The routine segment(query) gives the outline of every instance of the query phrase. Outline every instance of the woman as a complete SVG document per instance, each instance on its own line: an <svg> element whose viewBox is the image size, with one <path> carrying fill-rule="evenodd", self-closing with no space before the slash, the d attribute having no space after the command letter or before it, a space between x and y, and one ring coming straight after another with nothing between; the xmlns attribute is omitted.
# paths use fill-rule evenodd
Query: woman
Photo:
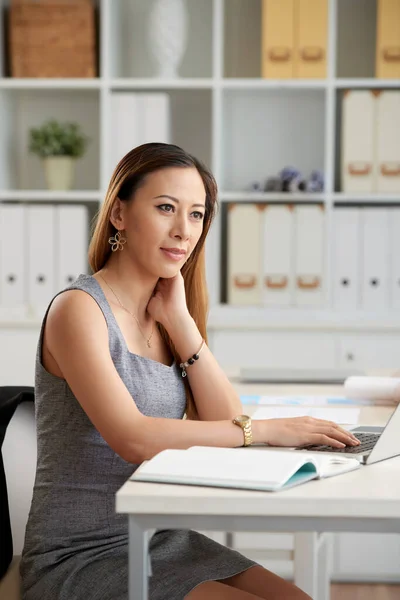
<svg viewBox="0 0 400 600"><path fill-rule="evenodd" d="M135 148L120 161L114 173L91 240L89 259L94 275L82 275L52 300L43 321L37 353L35 386L38 436L38 466L21 567L24 600L127 600L127 519L114 511L115 492L141 462L166 448L186 448L194 445L243 446L245 433L232 420L243 411L238 397L206 345L206 293L204 275L204 243L216 208L217 190L213 177L201 163L177 146L154 143ZM253 599L306 599L306 594L243 556L193 531L156 531L150 542L152 575L149 582L151 600ZM329 422L310 419L259 420L252 424L252 441L291 446L312 443L329 443L335 446L353 443L351 434ZM184 369L179 366L193 355L198 355Z"/></svg>

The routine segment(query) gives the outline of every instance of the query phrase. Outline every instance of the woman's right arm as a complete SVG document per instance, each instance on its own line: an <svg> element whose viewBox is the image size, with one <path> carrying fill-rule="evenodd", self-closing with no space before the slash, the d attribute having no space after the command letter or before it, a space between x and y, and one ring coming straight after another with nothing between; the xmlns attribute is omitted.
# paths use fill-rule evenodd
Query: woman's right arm
<svg viewBox="0 0 400 600"><path fill-rule="evenodd" d="M108 330L103 314L93 299L87 293L77 290L70 290L56 297L48 313L45 329L44 344L58 366L74 395L95 427L114 451L127 461L138 464L167 448L187 448L194 445L232 447L243 446L243 431L230 421L196 421L148 417L140 412L115 367L109 351ZM281 445L301 445L309 443L330 443L339 447L342 442L349 443L351 435L333 423L313 419L301 418L275 420L253 421L253 438L256 443L265 442Z"/></svg>

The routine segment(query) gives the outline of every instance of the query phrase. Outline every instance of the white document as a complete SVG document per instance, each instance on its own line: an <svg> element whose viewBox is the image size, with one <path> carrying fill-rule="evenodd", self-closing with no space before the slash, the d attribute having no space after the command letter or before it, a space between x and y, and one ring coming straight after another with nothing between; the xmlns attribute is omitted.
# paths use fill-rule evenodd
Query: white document
<svg viewBox="0 0 400 600"><path fill-rule="evenodd" d="M372 312L382 312L388 310L389 306L389 243L388 236L390 229L390 209L363 208L362 211L362 278L361 305L364 310Z"/></svg>
<svg viewBox="0 0 400 600"><path fill-rule="evenodd" d="M376 105L373 90L351 90L345 92L343 100L342 125L341 169L342 192L367 193L373 192L375 188L376 178L375 149L375 125Z"/></svg>
<svg viewBox="0 0 400 600"><path fill-rule="evenodd" d="M400 310L400 208L393 208L390 212L389 250L390 272L389 277L390 299L390 307L395 310Z"/></svg>
<svg viewBox="0 0 400 600"><path fill-rule="evenodd" d="M21 319L27 316L26 293L26 233L25 208L21 205L12 205L2 204L0 210L0 318L6 320Z"/></svg>
<svg viewBox="0 0 400 600"><path fill-rule="evenodd" d="M313 205L311 206L296 206L294 211L295 217L295 230L294 234L295 242L295 305L300 307L305 306L321 306L323 298L324 245L325 229L325 217L323 208L319 205Z"/></svg>
<svg viewBox="0 0 400 600"><path fill-rule="evenodd" d="M56 241L57 245L56 262L56 293L69 285L81 274L86 273L88 269L87 264L88 238L88 211L86 207L81 205L59 205L56 209Z"/></svg>
<svg viewBox="0 0 400 600"><path fill-rule="evenodd" d="M360 257L361 249L361 224L360 209L356 208L334 208L333 268L333 287L334 303L335 309L343 311L351 311L359 308L360 296L360 279L361 261Z"/></svg>
<svg viewBox="0 0 400 600"><path fill-rule="evenodd" d="M263 303L268 306L288 306L292 304L293 300L293 213L291 205L267 205L264 210L263 257L262 255L263 269Z"/></svg>
<svg viewBox="0 0 400 600"><path fill-rule="evenodd" d="M252 419L265 419L288 418L300 417L307 416L320 419L332 421L338 424L354 425L358 423L360 408L319 408L303 406L263 406L255 411L252 416Z"/></svg>
<svg viewBox="0 0 400 600"><path fill-rule="evenodd" d="M112 140L113 152L111 168L112 170L124 155L137 146L150 142L159 142L170 143L171 139L170 124L170 96L164 92L147 93L143 92L134 93L130 92L114 92L111 97L112 113Z"/></svg>
<svg viewBox="0 0 400 600"><path fill-rule="evenodd" d="M228 208L228 303L238 305L261 305L261 256L263 216L256 204L245 203L247 204L231 204Z"/></svg>
<svg viewBox="0 0 400 600"><path fill-rule="evenodd" d="M379 93L376 99L377 107L377 121L376 126L377 146L377 191L385 193L395 193L400 192L400 91L390 90L392 91L383 91Z"/></svg>
<svg viewBox="0 0 400 600"><path fill-rule="evenodd" d="M43 319L47 307L56 292L55 277L55 256L56 252L55 231L55 215L56 207L49 205L37 205L27 207L27 222L28 226L27 230L28 248L28 298L29 316L34 319Z"/></svg>

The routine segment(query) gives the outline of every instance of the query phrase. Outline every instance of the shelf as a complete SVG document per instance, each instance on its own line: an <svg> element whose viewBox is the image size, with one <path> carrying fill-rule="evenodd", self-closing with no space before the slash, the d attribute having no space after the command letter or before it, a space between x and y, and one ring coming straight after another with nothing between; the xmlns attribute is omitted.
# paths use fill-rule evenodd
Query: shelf
<svg viewBox="0 0 400 600"><path fill-rule="evenodd" d="M374 313L365 313L361 311L353 313L337 313L326 310L316 310L313 306L308 310L291 308L279 310L265 307L217 305L211 308L207 326L209 330L259 330L286 330L291 331L300 330L307 331L311 330L316 331L322 330L345 331L400 331L400 316L394 312L392 316L387 312L381 315Z"/></svg>
<svg viewBox="0 0 400 600"><path fill-rule="evenodd" d="M355 88L365 88L369 89L374 88L400 88L400 80L396 79L387 79L365 78L340 78L333 81L336 88L340 89Z"/></svg>
<svg viewBox="0 0 400 600"><path fill-rule="evenodd" d="M325 128L325 94L323 89L298 89L295 93L288 89L256 89L252 90L242 88L238 89L226 89L222 95L221 119L222 123L221 156L223 156L223 165L219 183L221 189L242 191L251 188L253 182L259 182L263 189L268 178L277 176L284 166L293 165L307 178L316 169L324 172Z"/></svg>
<svg viewBox="0 0 400 600"><path fill-rule="evenodd" d="M0 330L9 329L40 329L41 325L41 321L36 319L14 319L6 320L0 318Z"/></svg>
<svg viewBox="0 0 400 600"><path fill-rule="evenodd" d="M255 89L324 89L327 85L327 80L323 79L311 79L307 80L299 79L282 79L278 80L259 78L225 78L220 80L222 88L231 89L244 89L248 90Z"/></svg>
<svg viewBox="0 0 400 600"><path fill-rule="evenodd" d="M390 194L380 193L370 194L352 194L337 192L332 195L333 201L336 202L354 203L367 204L389 204L391 203L396 204L400 204L400 192L397 194Z"/></svg>
<svg viewBox="0 0 400 600"><path fill-rule="evenodd" d="M19 201L41 201L45 202L60 201L101 201L103 194L99 191L80 190L62 191L40 190L0 190L0 200Z"/></svg>
<svg viewBox="0 0 400 600"><path fill-rule="evenodd" d="M222 202L240 201L245 202L283 202L290 203L295 202L299 203L302 202L306 203L315 202L324 202L325 198L324 194L291 193L273 192L256 192L249 190L250 191L230 192L220 192L219 199Z"/></svg>
<svg viewBox="0 0 400 600"><path fill-rule="evenodd" d="M172 78L165 79L153 77L145 78L115 78L110 80L107 84L113 90L124 90L147 89L191 89L195 88L206 89L211 89L213 86L213 79L209 78Z"/></svg>
<svg viewBox="0 0 400 600"><path fill-rule="evenodd" d="M13 89L28 89L32 90L39 89L76 89L80 90L89 89L100 89L104 83L100 78L93 79L85 78L79 79L57 78L49 78L45 79L37 78L0 78L0 89L12 90Z"/></svg>

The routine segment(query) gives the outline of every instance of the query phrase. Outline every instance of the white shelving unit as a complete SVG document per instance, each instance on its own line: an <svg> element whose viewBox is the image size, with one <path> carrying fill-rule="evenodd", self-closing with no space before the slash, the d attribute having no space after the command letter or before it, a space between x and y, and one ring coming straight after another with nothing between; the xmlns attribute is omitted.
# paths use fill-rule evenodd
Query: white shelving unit
<svg viewBox="0 0 400 600"><path fill-rule="evenodd" d="M337 110L344 90L354 88L400 88L400 80L375 80L373 67L376 0L329 0L329 34L327 78L315 80L269 80L260 78L261 18L261 0L187 0L190 20L189 43L179 79L157 79L147 47L146 22L153 0L96 0L100 20L99 43L100 76L94 79L13 79L7 76L3 32L0 26L0 202L84 202L96 211L104 196L113 166L110 162L113 135L110 110L112 94L116 91L164 90L171 96L173 141L204 160L212 169L219 184L221 208L207 243L207 273L211 307L209 323L210 345L223 366L230 367L259 364L271 366L353 366L357 368L397 367L400 353L400 314L339 314L332 309L331 266L332 216L335 204L400 203L400 195L351 195L340 192L335 183ZM317 202L324 205L327 228L325 247L325 301L321 310L288 309L275 310L259 307L234 307L220 303L225 257L223 208L227 202ZM51 117L78 120L91 140L87 153L78 164L75 191L54 193L45 189L43 173L38 159L27 153L27 129ZM399 580L398 563L400 547L399 537L354 536L336 539L341 552L335 563L335 578L367 580ZM17 323L0 323L0 343L2 363L1 384L31 384L39 323L25 321ZM253 180L264 180L288 164L294 164L306 174L315 167L325 172L325 191L321 194L296 194L264 193L248 191ZM354 547L362 537L363 547L369 546L369 555L357 562ZM0 0L2 20L10 0Z"/></svg>

